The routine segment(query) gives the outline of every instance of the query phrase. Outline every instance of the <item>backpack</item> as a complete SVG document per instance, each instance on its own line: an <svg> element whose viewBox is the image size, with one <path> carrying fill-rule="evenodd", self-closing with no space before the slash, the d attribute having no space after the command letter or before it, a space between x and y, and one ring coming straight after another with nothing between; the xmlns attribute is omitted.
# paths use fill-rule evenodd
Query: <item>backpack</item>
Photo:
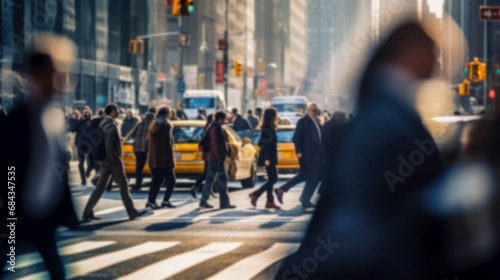
<svg viewBox="0 0 500 280"><path fill-rule="evenodd" d="M198 144L199 144L198 148L200 151L207 152L210 150L210 141L209 130L210 130L212 126L210 124L207 129L203 133L200 140Z"/></svg>

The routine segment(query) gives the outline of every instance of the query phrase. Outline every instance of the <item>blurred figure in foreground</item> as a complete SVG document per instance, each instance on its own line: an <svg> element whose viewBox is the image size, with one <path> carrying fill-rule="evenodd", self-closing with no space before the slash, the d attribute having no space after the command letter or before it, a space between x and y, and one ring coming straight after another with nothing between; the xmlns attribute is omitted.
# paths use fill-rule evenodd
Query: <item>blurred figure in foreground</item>
<svg viewBox="0 0 500 280"><path fill-rule="evenodd" d="M283 185L275 190L279 202L283 205L283 194L301 182L306 181L300 200L303 208L310 208L315 206L310 200L319 182L320 170L322 161L321 142L321 127L317 120L318 106L314 103L309 103L307 110L307 114L300 118L297 123L295 132L293 137L293 141L300 166L299 173Z"/></svg>
<svg viewBox="0 0 500 280"><path fill-rule="evenodd" d="M56 247L55 234L57 227L61 225L74 229L78 228L78 223L68 185L69 164L66 157L64 139L65 128L64 113L52 103L57 91L61 89L63 73L66 69L72 69L66 63L70 64L77 49L72 42L65 38L46 33L34 36L25 58L26 69L29 86L26 102L8 115L6 121L1 122L1 130L11 132L4 140L2 159L3 167L9 171L9 177L14 177L15 181L9 180L16 189L10 193L6 185L1 193L2 197L1 215L7 215L7 197L15 197L15 216L9 216L17 218L15 222L16 247L22 245L24 241L32 241L43 258L52 279L65 279L65 273ZM7 248L14 245L9 245L4 239L1 243L2 249L2 264L6 264ZM4 234L8 227L3 226L1 230ZM61 53L67 54L71 57L61 57Z"/></svg>
<svg viewBox="0 0 500 280"><path fill-rule="evenodd" d="M152 107L144 117L134 129L132 133L131 132L131 137L134 138L133 150L136 158L136 173L135 177L136 181L136 185L130 190L135 191L140 191L142 187L143 171L148 155L148 130L155 118L156 108Z"/></svg>
<svg viewBox="0 0 500 280"><path fill-rule="evenodd" d="M382 43L370 61L360 82L358 98L358 115L341 139L335 164L327 170L332 174L325 182L325 187L305 238L298 252L285 260L276 279L291 279L297 277L312 279L444 279L441 249L442 239L435 220L425 215L418 203L417 197L422 189L442 172L443 168L441 159L435 143L425 128L413 104L414 93L411 86L420 81L431 77L437 63L435 52L436 44L418 22L408 22L396 27Z"/></svg>

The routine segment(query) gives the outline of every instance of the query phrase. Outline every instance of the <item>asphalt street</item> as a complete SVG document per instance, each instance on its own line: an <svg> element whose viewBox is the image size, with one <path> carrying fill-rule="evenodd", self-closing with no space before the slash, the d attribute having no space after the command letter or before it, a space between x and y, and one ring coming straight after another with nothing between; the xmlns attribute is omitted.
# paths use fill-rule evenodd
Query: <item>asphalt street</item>
<svg viewBox="0 0 500 280"><path fill-rule="evenodd" d="M69 278L74 279L253 279L271 279L283 258L297 250L312 215L314 209L303 209L298 200L304 184L298 185L285 194L281 210L268 210L264 208L266 200L265 194L260 198L255 209L251 204L248 195L253 189L242 189L240 182L230 182L229 188L231 204L237 205L236 209L218 209L218 198L210 198L209 203L217 207L213 209L202 209L198 207L199 200L192 198L188 191L192 183L182 180L177 186L170 201L178 208L149 211L145 216L132 221L128 219L117 187L105 193L95 208L95 215L102 217L100 221L82 222L79 230L73 231L62 228L57 232L59 250ZM16 272L7 274L6 279L49 279L39 255L27 244L19 249ZM91 184L82 187L79 183L79 176L74 162L72 162L71 191L79 217L93 188ZM147 199L149 184L140 191L131 193L136 207L143 210ZM276 186L283 184L291 175L281 176ZM160 204L163 193L163 187L157 199ZM262 185L264 181L260 180L255 187ZM134 185L134 178L129 182ZM318 198L315 194L313 202Z"/></svg>

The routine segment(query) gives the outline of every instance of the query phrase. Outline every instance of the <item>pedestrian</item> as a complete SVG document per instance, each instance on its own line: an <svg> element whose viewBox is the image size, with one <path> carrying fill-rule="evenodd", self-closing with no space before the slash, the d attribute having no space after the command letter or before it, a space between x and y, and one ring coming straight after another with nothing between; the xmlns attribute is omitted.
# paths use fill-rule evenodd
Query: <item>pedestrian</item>
<svg viewBox="0 0 500 280"><path fill-rule="evenodd" d="M126 116L121 127L121 136L122 138L127 136L130 131L135 127L139 120L137 117L133 116L132 110L131 109L127 109L126 114Z"/></svg>
<svg viewBox="0 0 500 280"><path fill-rule="evenodd" d="M204 151L202 151L202 158L204 162L204 170L202 174L198 177L194 185L191 187L190 192L193 198L197 199L196 193L202 190L203 182L205 181L207 174L208 166L208 162L206 158L207 153ZM207 132L207 129L211 123L212 123L214 114L210 114L207 118L206 123L203 130L201 139ZM215 196L212 191L211 192L211 196ZM212 188L209 189L212 190Z"/></svg>
<svg viewBox="0 0 500 280"><path fill-rule="evenodd" d="M152 177L151 187L149 191L148 201L146 204L146 208L157 209L165 207L170 208L176 208L169 201L174 189L176 183L176 179L174 171L175 166L174 139L172 132L173 127L167 118L170 116L170 109L168 105L159 108L155 118L152 123L149 129L149 133L150 137L149 142L149 166L151 171ZM166 189L163 200L160 207L156 202L156 198L160 189L160 187L166 180Z"/></svg>
<svg viewBox="0 0 500 280"><path fill-rule="evenodd" d="M103 136L100 131L99 126L101 122L104 118L104 109L100 108L98 111L96 116L91 119L89 127L89 137L90 137L89 141L92 145L92 152L89 156L89 160L93 160L93 165L95 168L96 175L91 179L93 185L97 185L98 175L100 171L100 167L96 158L97 144L98 146L99 141L103 141Z"/></svg>
<svg viewBox="0 0 500 280"><path fill-rule="evenodd" d="M78 166L81 179L81 185L86 185L86 178L90 176L90 172L94 167L92 162L87 157L92 151L92 147L90 141L87 140L90 130L90 125L92 114L89 108L84 108L82 112L82 116L78 120L71 123L69 131L76 133L75 140L75 144L77 148L78 159L79 163ZM87 171L85 172L84 164L87 158Z"/></svg>
<svg viewBox="0 0 500 280"><path fill-rule="evenodd" d="M19 256L17 250L20 244L33 244L43 259L51 279L58 280L66 279L65 271L57 250L56 239L56 229L61 225L75 231L78 227L78 220L76 216L68 182L69 163L65 151L65 131L64 114L57 104L63 83L61 79L64 69L72 69L72 61L77 48L70 39L47 33L35 34L26 46L24 58L28 83L25 101L17 107L10 111L5 120L0 123L0 131L8 133L8 137L2 137L2 149L1 164L5 169L7 183L0 193L0 217L7 222L7 211L13 211L14 207L10 200L15 201L15 216L10 216L14 221L10 221L0 229L2 239L0 243L1 261L4 265L13 259L9 253ZM61 60L55 60L54 55L61 59L60 53L67 55ZM1 274L10 273L6 268ZM16 226L8 227L8 223Z"/></svg>
<svg viewBox="0 0 500 280"><path fill-rule="evenodd" d="M155 117L156 108L152 107L148 111L144 117L136 126L133 130L130 137L134 138L133 149L136 160L136 175L135 173L136 185L130 190L136 192L141 190L142 186L143 174L143 169L147 160L148 154L148 148L149 144L147 139L149 128Z"/></svg>
<svg viewBox="0 0 500 280"><path fill-rule="evenodd" d="M259 118L255 117L253 114L253 113L252 109L248 109L247 114L248 112L248 114L247 118L251 125L252 130L254 130L259 124Z"/></svg>
<svg viewBox="0 0 500 280"><path fill-rule="evenodd" d="M100 169L100 173L97 185L91 195L83 212L82 218L87 221L100 219L100 217L94 216L93 209L101 197L105 190L111 177L113 177L120 189L120 194L128 215L131 220L146 213L145 210L139 211L135 208L129 190L128 182L126 177L123 160L121 159L122 150L119 133L115 119L118 117L118 108L116 104L110 103L105 108L105 117L100 124L100 128L104 135L104 139L105 155L103 160L99 161Z"/></svg>
<svg viewBox="0 0 500 280"><path fill-rule="evenodd" d="M255 115L259 120L259 122L262 118L263 110L261 107L256 107L255 111Z"/></svg>
<svg viewBox="0 0 500 280"><path fill-rule="evenodd" d="M300 200L303 208L316 207L310 200L319 182L320 170L322 160L321 141L321 127L317 120L318 106L314 103L310 103L307 108L307 114L298 120L293 138L295 149L300 166L298 174L283 185L275 190L279 202L283 205L283 194L299 183L305 181L306 181Z"/></svg>
<svg viewBox="0 0 500 280"><path fill-rule="evenodd" d="M200 208L214 208L206 201L209 199L210 191L213 183L218 187L219 193L220 209L233 208L237 207L232 205L231 206L227 190L227 186L229 178L225 168L225 161L227 157L231 157L231 148L227 140L227 136L222 126L226 121L226 113L220 111L215 114L215 120L210 125L206 137L209 137L210 148L207 153L206 158L208 162L208 168L206 180L203 190L202 197L200 203Z"/></svg>
<svg viewBox="0 0 500 280"><path fill-rule="evenodd" d="M331 255L323 261L318 261L314 271L308 273L309 279L444 279L443 272L447 264L441 260L446 255L458 256L455 252L447 254L443 251L444 240L454 240L440 231L441 225L420 205L422 195L421 191L442 173L443 165L439 151L432 137L425 128L413 102L416 97L415 87L431 77L437 65L436 44L417 20L403 23L387 35L380 38L379 46L366 66L359 84L356 117L341 137L335 163L327 171L332 174L332 180L328 180L302 244L295 255L284 260L276 279L293 278L293 273L287 272L304 259L315 254L319 242ZM449 204L450 199L440 204L436 198L442 195L434 191L432 206L439 209L448 205L471 205L467 202ZM465 190L455 180L453 184L453 201L457 201L456 189ZM447 224L457 225L456 206L451 211L455 217ZM471 273L473 279L482 279ZM465 249L460 243L461 252ZM349 249L341 249L347 245Z"/></svg>
<svg viewBox="0 0 500 280"><path fill-rule="evenodd" d="M201 107L200 106L197 110L197 115L198 113L196 120L204 120L206 119L204 115L204 109Z"/></svg>
<svg viewBox="0 0 500 280"><path fill-rule="evenodd" d="M251 132L253 131L252 127L249 121L239 113L237 108L232 108L232 113L234 117L233 126L233 130L235 130L242 138L249 137L250 137Z"/></svg>
<svg viewBox="0 0 500 280"><path fill-rule="evenodd" d="M185 111L181 109L177 111L177 117L181 120L187 120L188 118L185 112L183 112Z"/></svg>
<svg viewBox="0 0 500 280"><path fill-rule="evenodd" d="M179 117L178 119L176 111L175 109L171 109L170 116L170 120L175 121L179 120Z"/></svg>
<svg viewBox="0 0 500 280"><path fill-rule="evenodd" d="M267 193L267 200L265 208L276 209L281 209L274 203L273 186L278 181L277 168L278 161L277 150L277 135L276 130L278 126L277 121L277 110L274 108L269 108L265 110L261 125L261 132L258 144L260 149L259 153L258 162L258 166L265 166L268 179L259 189L249 194L251 200L251 204L256 208L256 203L259 197L265 192Z"/></svg>

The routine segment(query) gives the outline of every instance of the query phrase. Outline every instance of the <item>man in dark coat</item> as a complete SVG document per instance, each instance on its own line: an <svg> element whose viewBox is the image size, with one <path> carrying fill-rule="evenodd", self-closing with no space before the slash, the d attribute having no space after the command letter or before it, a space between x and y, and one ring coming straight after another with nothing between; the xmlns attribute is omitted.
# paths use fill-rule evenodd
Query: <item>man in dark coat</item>
<svg viewBox="0 0 500 280"><path fill-rule="evenodd" d="M247 118L251 125L252 129L258 128L257 127L259 124L259 120L255 115L254 117L252 109L249 109L248 112L248 116Z"/></svg>
<svg viewBox="0 0 500 280"><path fill-rule="evenodd" d="M430 78L436 65L435 43L418 23L409 22L397 27L382 43L370 62L360 83L358 99L358 112L354 121L342 137L336 162L330 170L332 174L322 195L305 238L297 253L286 259L275 279L292 279L297 276L306 279L445 279L440 270L446 266L441 260L442 255L439 246L443 244L436 222L423 213L419 204L420 191L444 169L435 143L423 124L412 103L415 95L412 86L424 79Z"/></svg>
<svg viewBox="0 0 500 280"><path fill-rule="evenodd" d="M237 108L233 108L232 113L234 118L233 125L233 130L235 130L242 138L247 137L249 137L253 129L249 121L239 113Z"/></svg>
<svg viewBox="0 0 500 280"><path fill-rule="evenodd" d="M100 129L104 132L105 156L99 163L101 170L96 188L95 188L89 198L82 215L82 219L87 221L100 219L101 218L94 215L93 209L105 191L111 177L112 175L120 188L120 194L130 220L146 213L146 211L138 211L134 206L132 198L129 193L128 184L125 173L124 164L121 157L122 153L122 148L117 125L115 120L118 116L118 107L114 104L108 104L105 109L106 116L100 125Z"/></svg>
<svg viewBox="0 0 500 280"><path fill-rule="evenodd" d="M320 170L322 161L321 140L321 127L317 120L318 107L315 103L310 103L307 109L307 114L300 119L297 123L293 139L294 144L297 156L299 160L300 168L298 174L283 185L275 190L278 200L283 204L283 194L296 185L304 181L306 181L300 200L301 203L304 208L316 207L310 201L310 200L319 182Z"/></svg>
<svg viewBox="0 0 500 280"><path fill-rule="evenodd" d="M11 112L1 124L0 130L10 134L2 140L4 149L1 158L2 168L9 171L6 178L8 182L0 193L1 198L0 216L6 224L0 228L0 233L4 237L0 243L2 264L6 264L8 255L17 253L10 250L11 246L17 248L29 241L33 243L43 258L52 279L65 279L65 273L56 246L56 228L62 225L74 230L79 226L69 189L68 180L69 163L65 151L65 130L64 115L53 100L57 88L61 86L55 76L61 75L62 67L72 68L60 61L56 64L50 49L42 48L51 42L56 44L59 51L64 48L68 54L77 50L71 41L55 35L38 35L33 38L31 49L25 58L26 69L29 80L29 94L25 103ZM15 244L8 241L7 236L12 236L15 231ZM15 207L11 207L10 201L15 201ZM7 222L7 218L16 218Z"/></svg>
<svg viewBox="0 0 500 280"><path fill-rule="evenodd" d="M147 139L149 127L154 120L156 111L156 108L152 107L154 108L150 108L148 112L135 128L131 134L131 137L134 138L133 149L136 159L136 185L132 189L132 191L140 191L142 186L143 173L143 169L145 165L148 155L148 139Z"/></svg>
<svg viewBox="0 0 500 280"><path fill-rule="evenodd" d="M230 204L227 188L229 178L224 166L226 158L231 155L230 146L227 140L227 136L222 126L226 120L226 114L220 111L215 114L215 119L209 127L207 134L210 140L210 148L208 152L206 152L206 156L208 163L208 168L207 175L203 189L202 197L200 203L200 208L212 208L214 207L207 202L208 198L209 200L210 190L214 181L219 190L220 209L230 208L234 208L236 207Z"/></svg>
<svg viewBox="0 0 500 280"><path fill-rule="evenodd" d="M126 112L126 116L124 120L123 121L121 128L121 136L122 138L126 137L131 130L135 127L139 120L137 117L133 116L132 111L133 110L128 109Z"/></svg>

